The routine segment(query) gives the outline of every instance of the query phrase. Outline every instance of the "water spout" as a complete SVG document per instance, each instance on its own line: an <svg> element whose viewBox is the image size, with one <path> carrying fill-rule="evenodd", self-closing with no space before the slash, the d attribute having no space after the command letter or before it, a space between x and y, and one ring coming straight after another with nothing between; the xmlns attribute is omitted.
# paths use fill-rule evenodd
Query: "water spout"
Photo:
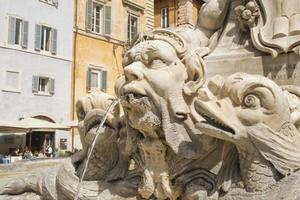
<svg viewBox="0 0 300 200"><path fill-rule="evenodd" d="M103 130L103 126L108 116L108 115L113 109L117 104L118 103L118 99L115 99L110 105L106 111L104 116L102 120L101 121L100 125L97 127L96 134L94 138L91 146L89 147L87 160L86 162L82 173L78 184L77 189L76 196L75 194L74 200L78 200L79 198L80 191L82 182L84 178L86 171L87 168L89 163L90 157L94 148L98 137L102 131Z"/></svg>

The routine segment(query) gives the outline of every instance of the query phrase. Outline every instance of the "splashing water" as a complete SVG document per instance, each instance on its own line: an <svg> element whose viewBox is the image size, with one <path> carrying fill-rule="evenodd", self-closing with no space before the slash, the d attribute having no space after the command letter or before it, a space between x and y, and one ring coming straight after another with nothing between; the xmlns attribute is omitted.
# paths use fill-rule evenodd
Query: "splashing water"
<svg viewBox="0 0 300 200"><path fill-rule="evenodd" d="M102 120L101 121L100 125L98 126L96 131L96 135L93 140L92 144L89 148L87 160L84 167L83 172L81 175L77 188L77 191L74 200L78 200L79 198L80 191L82 183L83 180L89 163L90 157L94 148L98 137L102 131L104 127L103 126L108 116L108 115L113 109L117 104L118 103L118 99L115 99L110 105L106 111L104 116Z"/></svg>

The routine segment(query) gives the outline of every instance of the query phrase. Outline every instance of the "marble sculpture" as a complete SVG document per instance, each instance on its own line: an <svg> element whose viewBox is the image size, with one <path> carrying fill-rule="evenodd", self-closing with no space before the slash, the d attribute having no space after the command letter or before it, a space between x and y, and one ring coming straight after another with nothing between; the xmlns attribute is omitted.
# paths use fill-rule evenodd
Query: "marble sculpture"
<svg viewBox="0 0 300 200"><path fill-rule="evenodd" d="M201 7L199 21L196 28L182 27L155 30L140 34L127 49L123 57L124 75L115 82L116 97L100 92L94 92L76 103L80 137L84 149L75 154L56 169L52 169L46 175L42 173L14 179L1 190L0 199L33 199L70 200L75 198L79 179L83 172L89 150L91 155L79 193L79 200L95 199L149 199L166 200L269 199L300 199L300 88L292 85L279 86L269 79L262 76L239 72L226 77L217 75L207 80L205 59L215 48L230 10L236 13L236 26L251 36L251 41L258 51L262 51L276 57L280 54L291 52L299 53L300 35L300 0L252 0L242 1L234 8L231 0L209 0ZM103 129L97 129L107 110L116 99L120 103L109 113ZM95 148L90 148L97 132L100 131Z"/></svg>

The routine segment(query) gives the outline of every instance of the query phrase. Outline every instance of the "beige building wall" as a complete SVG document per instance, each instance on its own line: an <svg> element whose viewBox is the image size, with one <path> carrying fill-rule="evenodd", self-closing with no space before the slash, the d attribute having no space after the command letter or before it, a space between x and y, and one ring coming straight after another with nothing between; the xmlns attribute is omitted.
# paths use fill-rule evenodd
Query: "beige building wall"
<svg viewBox="0 0 300 200"><path fill-rule="evenodd" d="M106 92L114 95L114 83L117 78L122 75L123 71L122 62L122 56L127 39L127 31L128 15L131 14L138 17L138 32L152 30L154 25L154 13L153 15L154 0L93 0L103 6L111 6L111 35L105 35L93 32L87 29L87 16L88 0L76 0L75 3L76 4L74 18L75 23L74 32L73 75L72 111L72 117L75 121L76 119L75 105L77 100L89 93L87 75L89 67L103 70L107 72ZM80 147L80 143L78 135L74 130L74 139L73 137L74 147Z"/></svg>

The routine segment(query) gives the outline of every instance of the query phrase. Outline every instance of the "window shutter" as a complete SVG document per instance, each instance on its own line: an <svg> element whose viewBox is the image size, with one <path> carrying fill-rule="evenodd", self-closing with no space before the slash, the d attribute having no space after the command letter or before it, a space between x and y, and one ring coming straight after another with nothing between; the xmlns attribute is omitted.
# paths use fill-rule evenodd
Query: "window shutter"
<svg viewBox="0 0 300 200"><path fill-rule="evenodd" d="M130 42L131 38L131 29L130 31L131 27L131 19L130 21L131 16L129 14L127 17L127 38Z"/></svg>
<svg viewBox="0 0 300 200"><path fill-rule="evenodd" d="M41 38L42 26L37 24L36 23L35 30L35 50L40 50L41 48Z"/></svg>
<svg viewBox="0 0 300 200"><path fill-rule="evenodd" d="M88 0L87 3L86 19L86 29L90 31L91 31L92 27L92 23L93 7L93 2L92 0Z"/></svg>
<svg viewBox="0 0 300 200"><path fill-rule="evenodd" d="M87 91L91 90L91 73L92 69L90 68L88 68L87 75L87 80L86 78L87 82L86 85L87 83Z"/></svg>
<svg viewBox="0 0 300 200"><path fill-rule="evenodd" d="M8 43L11 44L15 44L15 36L16 22L16 18L12 17L9 17L9 21L8 34Z"/></svg>
<svg viewBox="0 0 300 200"><path fill-rule="evenodd" d="M55 79L50 78L49 81L49 93L53 95L55 92Z"/></svg>
<svg viewBox="0 0 300 200"><path fill-rule="evenodd" d="M57 52L57 30L55 29L51 29L51 52L52 54L56 54Z"/></svg>
<svg viewBox="0 0 300 200"><path fill-rule="evenodd" d="M106 90L107 88L107 71L102 71L101 74L101 80L102 78L101 83L101 89Z"/></svg>
<svg viewBox="0 0 300 200"><path fill-rule="evenodd" d="M104 30L104 34L109 35L111 34L111 7L109 6L105 6L104 9L104 22L105 26Z"/></svg>
<svg viewBox="0 0 300 200"><path fill-rule="evenodd" d="M32 83L32 91L33 93L37 93L39 89L39 76L33 76Z"/></svg>
<svg viewBox="0 0 300 200"><path fill-rule="evenodd" d="M28 46L28 21L23 21L22 24L22 32L21 45L23 48L27 48Z"/></svg>

